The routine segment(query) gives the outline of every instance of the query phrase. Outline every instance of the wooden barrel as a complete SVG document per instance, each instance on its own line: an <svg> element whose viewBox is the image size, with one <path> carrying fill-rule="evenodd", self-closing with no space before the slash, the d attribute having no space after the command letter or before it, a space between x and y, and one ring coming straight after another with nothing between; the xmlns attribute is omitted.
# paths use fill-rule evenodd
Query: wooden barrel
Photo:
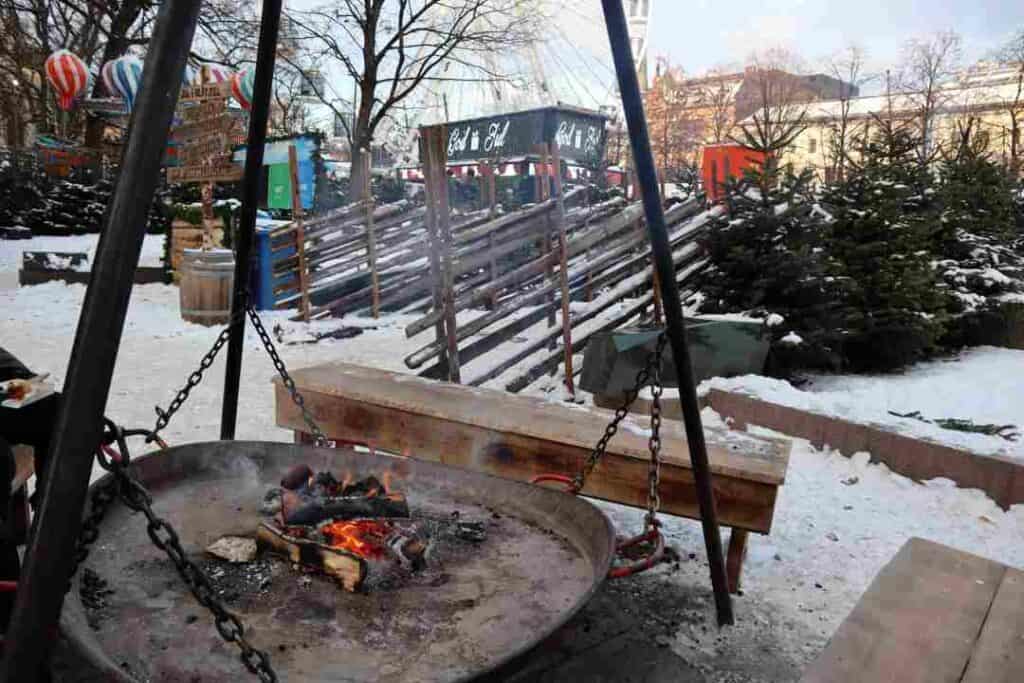
<svg viewBox="0 0 1024 683"><path fill-rule="evenodd" d="M183 253L179 288L181 316L184 320L208 326L226 323L229 319L233 280L234 256L232 250L222 249L203 250L199 249L185 249Z"/></svg>

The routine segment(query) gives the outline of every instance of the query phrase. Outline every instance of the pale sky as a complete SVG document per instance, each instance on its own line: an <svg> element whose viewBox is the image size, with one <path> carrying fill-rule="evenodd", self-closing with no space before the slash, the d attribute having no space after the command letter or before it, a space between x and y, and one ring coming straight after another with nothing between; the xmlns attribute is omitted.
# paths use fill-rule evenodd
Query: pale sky
<svg viewBox="0 0 1024 683"><path fill-rule="evenodd" d="M898 60L901 46L911 37L951 28L963 36L965 57L972 61L984 57L1018 28L1024 28L1024 3L1012 0L795 0L653 0L649 39L650 56L665 55L691 73L699 73L722 63L740 64L752 50L781 46L790 48L808 61L808 66L851 41L866 49L876 69L884 69Z"/></svg>

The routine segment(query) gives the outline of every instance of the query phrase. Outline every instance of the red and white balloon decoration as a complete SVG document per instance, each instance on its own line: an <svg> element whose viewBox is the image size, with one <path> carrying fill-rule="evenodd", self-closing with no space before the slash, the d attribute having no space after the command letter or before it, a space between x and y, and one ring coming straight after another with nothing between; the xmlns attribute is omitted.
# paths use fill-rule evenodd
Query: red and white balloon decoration
<svg viewBox="0 0 1024 683"><path fill-rule="evenodd" d="M85 91L89 78L87 67L79 57L67 50L61 49L50 55L45 62L45 69L47 78L57 94L59 107L63 110L68 111L74 107L75 99Z"/></svg>

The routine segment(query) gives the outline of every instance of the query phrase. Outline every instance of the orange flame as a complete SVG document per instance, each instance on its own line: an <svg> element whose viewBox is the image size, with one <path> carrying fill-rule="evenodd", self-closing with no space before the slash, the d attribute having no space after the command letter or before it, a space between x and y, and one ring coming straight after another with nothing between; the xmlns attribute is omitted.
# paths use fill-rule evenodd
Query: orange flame
<svg viewBox="0 0 1024 683"><path fill-rule="evenodd" d="M329 545L368 559L380 559L384 554L384 541L391 528L391 524L372 520L353 520L333 522L322 527L322 531L327 538Z"/></svg>

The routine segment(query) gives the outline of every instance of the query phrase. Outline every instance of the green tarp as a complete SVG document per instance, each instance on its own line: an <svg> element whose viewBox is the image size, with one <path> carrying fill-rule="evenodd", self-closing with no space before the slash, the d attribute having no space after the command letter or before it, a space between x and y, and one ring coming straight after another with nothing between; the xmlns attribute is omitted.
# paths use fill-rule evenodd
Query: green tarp
<svg viewBox="0 0 1024 683"><path fill-rule="evenodd" d="M725 377L762 372L769 346L768 336L759 321L744 321L688 318L686 322L688 343L696 382L716 376ZM660 329L650 328L624 328L597 334L587 343L580 381L581 388L594 394L617 395L633 387L638 373L644 366L650 352L654 350ZM670 348L666 348L663 364L663 385L675 388L677 375Z"/></svg>

